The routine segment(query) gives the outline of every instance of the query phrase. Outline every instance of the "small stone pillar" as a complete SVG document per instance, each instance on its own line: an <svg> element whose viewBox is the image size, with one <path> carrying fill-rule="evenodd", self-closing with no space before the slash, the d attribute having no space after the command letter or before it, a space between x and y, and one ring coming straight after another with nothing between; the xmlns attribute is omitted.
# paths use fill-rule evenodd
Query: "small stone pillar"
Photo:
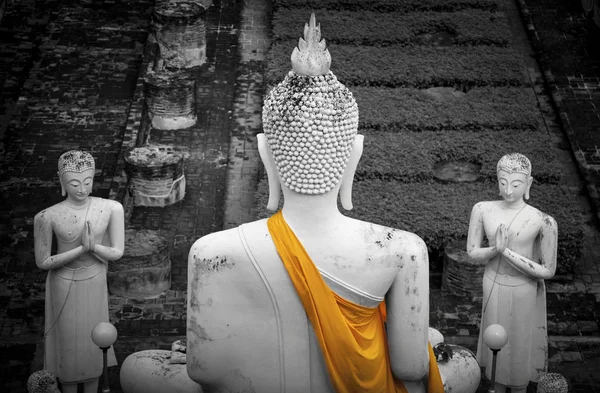
<svg viewBox="0 0 600 393"><path fill-rule="evenodd" d="M151 120L152 127L162 130L174 130L186 128L193 126L197 122L196 107L195 80L185 73L175 73L164 71L148 71L144 79L144 93L147 112Z"/></svg>
<svg viewBox="0 0 600 393"><path fill-rule="evenodd" d="M114 295L130 298L140 298L156 296L169 289L171 282L171 266L170 251L166 239L159 235L156 231L127 229L125 233L125 251L123 257L119 260L108 263L108 271L107 276L109 292Z"/></svg>
<svg viewBox="0 0 600 393"><path fill-rule="evenodd" d="M461 239L450 243L445 247L444 264L442 278L442 289L446 290L452 294L464 296L482 297L482 281L485 268L485 264L476 262L469 257L466 251L466 239Z"/></svg>
<svg viewBox="0 0 600 393"><path fill-rule="evenodd" d="M172 146L160 145L148 145L129 150L125 155L125 170L128 176L128 188L134 199L134 205L152 207L164 207L180 201L184 198L186 184L184 170L184 158L182 152Z"/></svg>
<svg viewBox="0 0 600 393"><path fill-rule="evenodd" d="M202 65L206 60L206 32L205 19L206 15L204 7L195 2L177 1L161 1L155 5L152 17L152 32L159 46L159 54L165 68L189 68Z"/></svg>

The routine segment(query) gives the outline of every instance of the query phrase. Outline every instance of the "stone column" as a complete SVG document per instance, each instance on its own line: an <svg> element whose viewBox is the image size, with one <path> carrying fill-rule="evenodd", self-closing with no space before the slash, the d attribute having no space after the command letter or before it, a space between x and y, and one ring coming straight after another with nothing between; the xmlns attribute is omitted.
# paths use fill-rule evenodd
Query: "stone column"
<svg viewBox="0 0 600 393"><path fill-rule="evenodd" d="M165 70L161 71L149 71L144 78L144 89L145 101L147 112L151 120L152 127L162 130L173 130L187 128L192 126L197 122L196 110L195 79L185 73L181 72L174 73Z"/></svg>
<svg viewBox="0 0 600 393"><path fill-rule="evenodd" d="M170 252L166 239L159 235L157 231L128 229L125 233L125 251L123 257L117 261L111 261L108 265L108 271L107 276L109 292L114 295L130 298L140 298L156 296L169 289L171 282L171 265Z"/></svg>
<svg viewBox="0 0 600 393"><path fill-rule="evenodd" d="M184 155L174 147L161 145L152 146L144 146L132 149L125 154L126 164L125 168L128 178L128 188L134 199L134 205L140 206L159 207L167 206L182 200L185 195Z"/></svg>
<svg viewBox="0 0 600 393"><path fill-rule="evenodd" d="M482 280L485 268L485 264L481 264L474 261L469 257L466 251L466 239L460 239L450 243L445 247L444 264L442 278L442 289L446 290L452 294L464 296L482 297L483 288L482 287Z"/></svg>
<svg viewBox="0 0 600 393"><path fill-rule="evenodd" d="M168 69L189 68L204 64L206 59L206 43L205 8L195 2L179 1L161 1L155 5L152 17L152 32L159 46L159 57L164 67Z"/></svg>

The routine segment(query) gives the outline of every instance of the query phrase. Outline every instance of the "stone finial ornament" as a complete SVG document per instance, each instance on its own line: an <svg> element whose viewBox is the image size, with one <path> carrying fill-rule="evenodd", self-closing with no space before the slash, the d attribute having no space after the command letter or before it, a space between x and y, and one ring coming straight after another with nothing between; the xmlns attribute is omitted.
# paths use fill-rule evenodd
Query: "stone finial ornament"
<svg viewBox="0 0 600 393"><path fill-rule="evenodd" d="M569 388L567 382L565 378L562 374L556 373L546 373L541 376L538 383L537 389L537 393L568 393Z"/></svg>
<svg viewBox="0 0 600 393"><path fill-rule="evenodd" d="M320 24L316 25L316 18L314 13L312 13L309 22L305 24L304 31L304 38L299 38L298 46L294 50L291 57L292 64L292 68L294 72L301 75L314 76L324 75L328 73L331 65L331 56L326 46L326 42L321 36Z"/></svg>
<svg viewBox="0 0 600 393"><path fill-rule="evenodd" d="M51 372L46 370L40 370L31 374L27 381L27 393L60 393L57 386L57 379L55 375Z"/></svg>
<svg viewBox="0 0 600 393"><path fill-rule="evenodd" d="M358 126L358 106L351 92L341 83L329 69L330 56L325 47L325 40L320 40L320 28L312 14L310 23L305 26L305 40L301 39L292 56L292 71L268 94L263 107L263 128L276 163L282 182L293 191L304 194L322 194L328 192L340 181L352 149Z"/></svg>
<svg viewBox="0 0 600 393"><path fill-rule="evenodd" d="M497 172L502 170L508 173L521 173L530 176L532 172L532 168L530 160L522 154L518 153L510 153L502 157L497 164Z"/></svg>

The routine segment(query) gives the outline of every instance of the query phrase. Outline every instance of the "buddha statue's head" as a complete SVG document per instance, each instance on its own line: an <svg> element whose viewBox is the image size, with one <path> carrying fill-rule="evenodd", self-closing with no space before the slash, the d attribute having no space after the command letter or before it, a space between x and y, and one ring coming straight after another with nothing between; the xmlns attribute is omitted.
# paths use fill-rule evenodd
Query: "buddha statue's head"
<svg viewBox="0 0 600 393"><path fill-rule="evenodd" d="M258 136L259 150L269 176L270 194L268 209L277 209L280 185L285 191L307 195L317 195L338 192L343 182L347 187L341 191L342 206L347 209L351 208L350 195L351 183L362 149L362 136L357 135L358 119L358 108L352 93L342 84L330 70L331 59L313 13L304 30L304 38L300 38L291 58L292 68L283 81L270 91L264 102L262 116L264 133Z"/></svg>
<svg viewBox="0 0 600 393"><path fill-rule="evenodd" d="M40 370L31 374L27 381L27 389L28 393L60 393L60 390L58 389L56 376L52 372L45 370Z"/></svg>
<svg viewBox="0 0 600 393"><path fill-rule="evenodd" d="M58 161L58 174L61 185L61 192L63 196L67 195L68 199L75 201L81 201L88 197L92 190L93 184L93 179L95 172L95 163L94 159L90 153L84 151L74 150L65 152L61 155Z"/></svg>
<svg viewBox="0 0 600 393"><path fill-rule="evenodd" d="M569 388L566 380L564 376L560 374L556 373L546 373L541 375L537 387L537 393L568 393Z"/></svg>
<svg viewBox="0 0 600 393"><path fill-rule="evenodd" d="M497 168L497 175L499 191L504 200L510 203L529 199L529 194L533 178L531 175L532 169L529 159L525 156L519 153L511 153L504 156L498 161Z"/></svg>

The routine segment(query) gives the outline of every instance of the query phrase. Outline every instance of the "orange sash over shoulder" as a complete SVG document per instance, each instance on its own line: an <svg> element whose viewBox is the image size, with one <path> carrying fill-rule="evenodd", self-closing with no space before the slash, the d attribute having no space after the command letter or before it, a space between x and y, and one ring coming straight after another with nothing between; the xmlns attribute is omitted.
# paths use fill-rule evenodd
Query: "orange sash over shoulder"
<svg viewBox="0 0 600 393"><path fill-rule="evenodd" d="M348 301L338 295L329 288L322 278L318 270L293 232L284 220L281 210L268 219L267 225L277 250L299 295L319 342L331 381L337 393L379 392L384 393L408 393L401 381L394 379L391 369L385 329L385 302L381 303L379 307L369 308ZM444 393L443 386L433 351L429 344L430 362L428 388L428 393Z"/></svg>

